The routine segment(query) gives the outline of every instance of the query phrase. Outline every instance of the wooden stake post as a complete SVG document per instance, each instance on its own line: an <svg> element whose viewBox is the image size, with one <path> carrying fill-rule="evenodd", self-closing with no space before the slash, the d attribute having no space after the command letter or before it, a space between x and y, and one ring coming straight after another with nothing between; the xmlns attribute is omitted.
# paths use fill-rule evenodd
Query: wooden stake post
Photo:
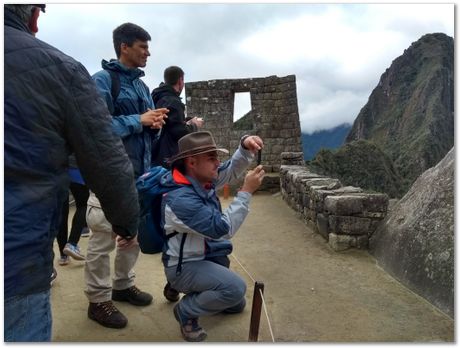
<svg viewBox="0 0 460 348"><path fill-rule="evenodd" d="M253 297L250 325L249 334L249 342L257 342L258 340L259 327L260 323L260 318L262 306L262 295L264 291L264 284L256 281L255 283Z"/></svg>

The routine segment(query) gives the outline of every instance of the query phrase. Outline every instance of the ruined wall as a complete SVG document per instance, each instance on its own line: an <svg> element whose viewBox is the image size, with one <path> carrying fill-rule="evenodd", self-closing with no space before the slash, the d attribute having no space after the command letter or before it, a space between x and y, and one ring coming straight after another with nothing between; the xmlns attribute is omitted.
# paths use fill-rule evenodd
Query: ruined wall
<svg viewBox="0 0 460 348"><path fill-rule="evenodd" d="M293 152L302 151L301 134L297 102L295 75L290 75L285 77L272 76L264 78L232 79L191 82L185 84L187 116L192 117L203 117L205 121L204 130L210 131L215 138L217 144L229 149L232 154L237 147L241 136L245 134L258 134L264 141L265 146L262 155L262 163L266 172L278 172L280 165L280 156L282 152L288 151ZM235 93L250 92L252 110L235 123L233 121Z"/></svg>
<svg viewBox="0 0 460 348"><path fill-rule="evenodd" d="M370 237L387 214L388 204L388 195L380 193L364 193L361 188L348 186L344 187L338 179L325 177L309 171L299 160L302 154L283 153L280 174L281 193L283 198L289 206L298 212L303 221L326 239L333 250L340 251L351 247L362 248L367 248Z"/></svg>

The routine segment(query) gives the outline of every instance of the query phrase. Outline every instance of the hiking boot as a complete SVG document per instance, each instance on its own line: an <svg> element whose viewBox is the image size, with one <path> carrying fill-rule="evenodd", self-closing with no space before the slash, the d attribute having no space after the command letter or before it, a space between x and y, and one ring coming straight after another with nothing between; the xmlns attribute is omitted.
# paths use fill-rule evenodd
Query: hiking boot
<svg viewBox="0 0 460 348"><path fill-rule="evenodd" d="M53 270L50 278L50 286L52 287L57 277L57 271L53 266Z"/></svg>
<svg viewBox="0 0 460 348"><path fill-rule="evenodd" d="M80 248L76 245L69 243L67 243L64 248L63 251L64 254L70 256L76 260L85 260L85 256L80 252Z"/></svg>
<svg viewBox="0 0 460 348"><path fill-rule="evenodd" d="M173 310L176 319L179 323L181 328L181 332L184 339L189 342L200 342L206 340L207 334L205 330L199 326L198 322L198 318L187 318L181 313L179 308L179 304L176 304Z"/></svg>
<svg viewBox="0 0 460 348"><path fill-rule="evenodd" d="M94 320L103 326L110 328L124 328L127 324L128 320L114 305L112 301L105 301L107 302L93 303L89 303L88 312L88 317L93 320Z"/></svg>
<svg viewBox="0 0 460 348"><path fill-rule="evenodd" d="M70 261L69 257L66 255L64 255L60 257L58 261L58 264L62 266L68 265Z"/></svg>
<svg viewBox="0 0 460 348"><path fill-rule="evenodd" d="M173 288L172 288L170 283L168 281L164 288L163 293L166 299L171 302L177 302L179 299L179 292Z"/></svg>
<svg viewBox="0 0 460 348"><path fill-rule="evenodd" d="M148 305L152 302L153 298L151 295L138 289L136 286L130 286L132 287L122 290L118 290L112 289L112 300L117 301L121 301L128 302L134 305L139 306L144 306Z"/></svg>

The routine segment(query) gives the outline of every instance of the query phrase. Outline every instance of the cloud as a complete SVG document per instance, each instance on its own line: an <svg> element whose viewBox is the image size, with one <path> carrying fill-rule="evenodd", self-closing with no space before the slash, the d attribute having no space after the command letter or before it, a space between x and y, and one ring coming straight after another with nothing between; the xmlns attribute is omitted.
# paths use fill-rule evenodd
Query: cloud
<svg viewBox="0 0 460 348"><path fill-rule="evenodd" d="M90 73L99 71L101 59L115 58L111 33L117 25L128 21L138 24L148 31L152 38L150 45L151 56L145 69L145 81L152 90L162 81L163 71L168 65L179 65L185 70L187 82L216 79L296 75L298 101L302 130L306 132L334 127L344 122L352 122L366 102L381 75L404 50L426 33L441 32L454 36L454 4L376 4L242 3L118 4L48 4L46 13L41 16L38 37L50 43L83 63Z"/></svg>

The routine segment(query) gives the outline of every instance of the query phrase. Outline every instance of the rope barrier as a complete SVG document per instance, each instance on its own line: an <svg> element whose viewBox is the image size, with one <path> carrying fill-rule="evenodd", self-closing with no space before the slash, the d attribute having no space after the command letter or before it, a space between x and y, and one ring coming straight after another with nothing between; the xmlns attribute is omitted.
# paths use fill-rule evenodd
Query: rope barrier
<svg viewBox="0 0 460 348"><path fill-rule="evenodd" d="M270 333L272 340L273 343L275 343L274 335L273 332L268 314L268 313L265 301L263 294L263 293L259 288L260 297L261 295L262 303L263 307L267 321ZM256 283L256 281L241 263L233 253L231 254L230 254L233 258L239 265L254 283Z"/></svg>
<svg viewBox="0 0 460 348"><path fill-rule="evenodd" d="M256 281L244 267L239 261L236 257L232 254L234 253L230 254L234 259L246 273L255 284Z"/></svg>
<svg viewBox="0 0 460 348"><path fill-rule="evenodd" d="M262 300L262 302L264 310L267 320L270 333L272 340L273 343L275 343L274 335L272 329L270 321L268 316L268 312L267 310L265 300L262 292L259 288L259 290Z"/></svg>

